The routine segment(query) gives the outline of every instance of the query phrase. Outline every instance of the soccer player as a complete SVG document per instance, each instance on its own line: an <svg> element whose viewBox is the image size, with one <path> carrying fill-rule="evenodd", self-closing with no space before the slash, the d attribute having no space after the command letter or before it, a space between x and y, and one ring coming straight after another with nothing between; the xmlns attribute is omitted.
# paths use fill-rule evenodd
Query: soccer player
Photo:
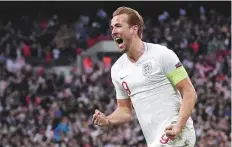
<svg viewBox="0 0 232 147"><path fill-rule="evenodd" d="M118 59L112 67L111 72L112 81L116 89L117 107L115 111L111 115L107 116L98 110L95 110L95 114L93 116L93 121L95 125L108 127L114 125L118 125L130 121L132 117L132 106L133 106L141 127L147 143L148 147L162 147L160 146L179 147L185 146L194 147L195 141L195 132L191 116L197 97L195 90L185 69L174 52L166 47L161 45L144 42L142 40L143 26L144 24L143 19L136 10L126 7L120 7L113 13L113 17L111 21L112 36L123 55Z"/></svg>

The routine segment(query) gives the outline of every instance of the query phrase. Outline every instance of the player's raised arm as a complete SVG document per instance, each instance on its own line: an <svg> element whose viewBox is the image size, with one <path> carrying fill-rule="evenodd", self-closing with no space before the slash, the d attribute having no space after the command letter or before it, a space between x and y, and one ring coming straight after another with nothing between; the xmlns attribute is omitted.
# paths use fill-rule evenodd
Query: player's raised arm
<svg viewBox="0 0 232 147"><path fill-rule="evenodd" d="M130 99L128 95L121 85L116 81L115 72L116 71L112 68L113 69L111 72L112 81L114 85L116 91L117 103L117 107L115 111L111 114L108 116L106 116L98 110L95 110L95 114L93 116L93 121L95 125L104 126L108 126L122 124L127 122L131 120L132 118L132 104Z"/></svg>
<svg viewBox="0 0 232 147"><path fill-rule="evenodd" d="M116 75L117 75L118 68L117 66L113 66L111 70L111 74L112 82L115 88L116 92L117 103L117 107L116 109L111 115L107 116L111 124L112 125L116 125L124 123L130 121L132 117L132 104L127 92L125 90L120 83L119 80Z"/></svg>
<svg viewBox="0 0 232 147"><path fill-rule="evenodd" d="M165 55L163 57L162 55L161 63L163 66L163 70L168 77L171 82L181 94L181 95L183 99L180 109L179 113L179 117L178 121L176 125L171 125L166 128L166 132L167 136L172 137L176 137L176 135L178 135L185 125L188 119L191 115L195 105L197 96L196 92L187 73L185 69L179 60L177 56L172 50L166 49Z"/></svg>

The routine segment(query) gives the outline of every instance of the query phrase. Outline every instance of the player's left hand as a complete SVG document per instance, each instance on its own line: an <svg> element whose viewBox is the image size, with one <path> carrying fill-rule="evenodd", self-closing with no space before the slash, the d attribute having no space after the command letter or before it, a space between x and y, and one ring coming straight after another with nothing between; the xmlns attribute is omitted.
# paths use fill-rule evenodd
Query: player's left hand
<svg viewBox="0 0 232 147"><path fill-rule="evenodd" d="M166 136L172 140L176 138L181 132L183 128L176 124L172 124L170 125L165 128L165 132Z"/></svg>

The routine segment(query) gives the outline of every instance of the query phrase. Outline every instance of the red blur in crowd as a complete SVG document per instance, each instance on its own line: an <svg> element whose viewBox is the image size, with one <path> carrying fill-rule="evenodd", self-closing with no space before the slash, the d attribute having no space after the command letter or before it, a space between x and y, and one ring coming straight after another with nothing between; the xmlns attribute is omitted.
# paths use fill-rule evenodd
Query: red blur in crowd
<svg viewBox="0 0 232 147"><path fill-rule="evenodd" d="M30 57L31 55L31 49L29 45L25 44L23 46L23 53L25 57Z"/></svg>
<svg viewBox="0 0 232 147"><path fill-rule="evenodd" d="M199 44L196 40L196 42L194 42L189 45L193 50L196 55L199 51Z"/></svg>
<svg viewBox="0 0 232 147"><path fill-rule="evenodd" d="M84 62L84 67L88 69L93 67L93 65L92 61L90 57L86 57L85 59L84 57L83 64Z"/></svg>
<svg viewBox="0 0 232 147"><path fill-rule="evenodd" d="M52 55L50 51L47 51L46 54L46 60L47 62L51 62L52 60Z"/></svg>
<svg viewBox="0 0 232 147"><path fill-rule="evenodd" d="M41 24L41 28L44 29L47 27L47 21L46 20L42 20Z"/></svg>

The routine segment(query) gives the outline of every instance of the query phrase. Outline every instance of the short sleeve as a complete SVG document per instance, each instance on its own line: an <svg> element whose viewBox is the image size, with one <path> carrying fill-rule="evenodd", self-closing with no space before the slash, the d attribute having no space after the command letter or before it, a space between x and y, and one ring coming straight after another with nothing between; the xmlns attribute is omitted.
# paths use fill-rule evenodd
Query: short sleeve
<svg viewBox="0 0 232 147"><path fill-rule="evenodd" d="M116 94L116 98L119 99L125 99L129 98L128 94L127 93L123 88L121 84L117 81L116 77L116 73L114 69L112 67L111 72L111 76L112 82L115 88Z"/></svg>
<svg viewBox="0 0 232 147"><path fill-rule="evenodd" d="M171 50L167 48L163 49L165 50L160 58L161 58L161 60L162 68L164 72L167 76L173 85L175 85L179 82L188 77L188 75L185 69L179 59L177 55Z"/></svg>

